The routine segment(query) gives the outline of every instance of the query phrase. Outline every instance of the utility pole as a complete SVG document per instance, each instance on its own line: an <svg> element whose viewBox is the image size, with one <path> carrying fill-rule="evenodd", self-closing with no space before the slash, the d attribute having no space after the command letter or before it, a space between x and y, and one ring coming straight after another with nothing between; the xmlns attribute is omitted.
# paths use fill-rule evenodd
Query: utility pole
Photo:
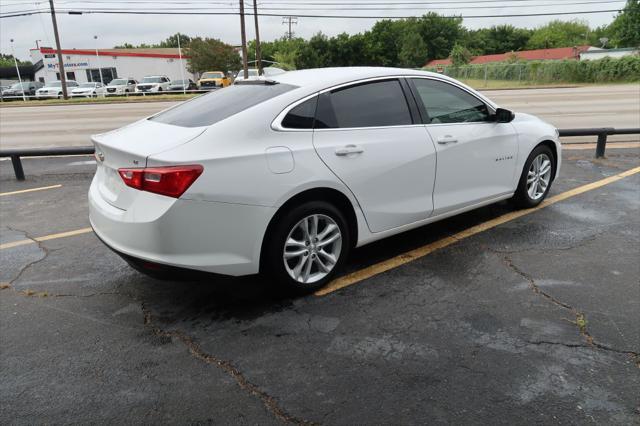
<svg viewBox="0 0 640 426"><path fill-rule="evenodd" d="M248 81L248 72L247 51L246 35L245 26L245 19L244 4L244 0L239 0L240 8L241 32L242 56L243 61L244 79Z"/></svg>
<svg viewBox="0 0 640 426"><path fill-rule="evenodd" d="M184 76L184 66L181 47L180 38L180 33L178 33L177 36L177 41L179 54L180 68L181 75L183 87L183 94L186 94L187 86L189 85Z"/></svg>
<svg viewBox="0 0 640 426"><path fill-rule="evenodd" d="M294 16L282 16L283 20L282 24L284 25L288 25L288 30L287 35L286 33L288 39L291 40L293 37L292 25L296 25L298 17Z"/></svg>
<svg viewBox="0 0 640 426"><path fill-rule="evenodd" d="M260 43L259 26L257 0L253 0L254 19L255 27L255 31L256 53L256 66L258 70L258 75L262 75L262 71L261 48Z"/></svg>
<svg viewBox="0 0 640 426"><path fill-rule="evenodd" d="M60 78L63 93L63 97L66 101L68 98L66 83L66 78L63 61L58 30L56 17L55 12L54 4L54 0L49 0L52 20L57 52Z"/></svg>
<svg viewBox="0 0 640 426"><path fill-rule="evenodd" d="M12 56L13 56L15 66L22 94L23 101L27 101L26 96L24 92L25 91L24 86L23 86L18 64L13 45L14 39L10 39Z"/></svg>

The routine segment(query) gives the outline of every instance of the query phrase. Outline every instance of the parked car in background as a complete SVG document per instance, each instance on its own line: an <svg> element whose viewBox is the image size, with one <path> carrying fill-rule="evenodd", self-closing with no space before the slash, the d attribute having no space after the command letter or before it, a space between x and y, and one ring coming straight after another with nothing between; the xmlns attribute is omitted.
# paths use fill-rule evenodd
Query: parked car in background
<svg viewBox="0 0 640 426"><path fill-rule="evenodd" d="M274 76L287 72L281 68L273 67L264 67L263 70L263 74L259 75L257 69L253 68L248 69L248 78L245 80L252 80L267 79ZM245 81L244 74L243 70L240 70L235 78L234 83L237 82Z"/></svg>
<svg viewBox="0 0 640 426"><path fill-rule="evenodd" d="M135 79L128 77L130 78L118 78L111 81L106 87L106 96L117 95L124 95L130 93L134 93L136 88L137 82Z"/></svg>
<svg viewBox="0 0 640 426"><path fill-rule="evenodd" d="M105 92L105 88L102 83L98 82L88 82L84 83L81 83L78 87L71 90L70 97L91 97L104 96Z"/></svg>
<svg viewBox="0 0 640 426"><path fill-rule="evenodd" d="M248 77L246 80L256 80L260 78L259 74L258 69L254 68L249 68L248 71ZM240 70L235 77L234 82L235 83L245 80L244 76L244 71Z"/></svg>
<svg viewBox="0 0 640 426"><path fill-rule="evenodd" d="M136 93L155 92L160 92L169 90L171 82L167 76L147 76L142 79L142 81L136 85Z"/></svg>
<svg viewBox="0 0 640 426"><path fill-rule="evenodd" d="M23 95L26 96L35 96L37 90L43 87L43 83L35 81L30 82L16 83L2 90L2 95L3 99L15 97L19 97L21 99Z"/></svg>
<svg viewBox="0 0 640 426"><path fill-rule="evenodd" d="M190 79L185 79L187 80L173 80L170 85L169 88L170 91L182 91L197 90L197 86L195 82L194 81Z"/></svg>
<svg viewBox="0 0 640 426"><path fill-rule="evenodd" d="M241 83L194 99L120 129L92 137L99 162L89 192L90 222L97 236L137 269L158 274L177 267L238 276L264 272L273 276L273 281L300 292L315 291L333 279L352 249L451 216L510 198L519 207L532 208L543 202L560 170L562 152L557 128L534 116L505 110L480 93L451 78L439 74L409 69L366 67L347 67L300 70L280 74L263 81Z"/></svg>
<svg viewBox="0 0 640 426"><path fill-rule="evenodd" d="M59 79L51 82L45 83L44 87L36 90L36 98L40 99L47 98L62 98L63 94L62 83ZM67 80L66 83L67 90L67 94L70 95L73 89L79 86L77 82L73 80Z"/></svg>
<svg viewBox="0 0 640 426"><path fill-rule="evenodd" d="M203 73L201 77L198 81L198 87L204 90L209 89L226 87L231 84L231 80L224 72L218 71L211 71Z"/></svg>

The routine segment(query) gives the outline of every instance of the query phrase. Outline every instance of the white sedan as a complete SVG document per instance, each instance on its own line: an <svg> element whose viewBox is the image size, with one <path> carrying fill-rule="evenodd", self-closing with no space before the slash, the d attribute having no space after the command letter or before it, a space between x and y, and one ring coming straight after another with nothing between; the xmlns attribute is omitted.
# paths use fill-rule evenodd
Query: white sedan
<svg viewBox="0 0 640 426"><path fill-rule="evenodd" d="M71 97L91 97L104 96L106 92L104 85L98 82L85 82L87 83L82 83L77 87L71 90Z"/></svg>
<svg viewBox="0 0 640 426"><path fill-rule="evenodd" d="M133 266L147 272L190 269L237 276L265 272L282 285L299 292L315 291L335 277L352 249L466 211L511 198L518 207L534 207L544 200L561 166L561 152L557 129L535 117L502 109L481 94L451 78L432 73L403 69L354 67L287 72L268 79L242 83L194 99L120 129L93 137L98 167L89 192L90 221L98 237Z"/></svg>

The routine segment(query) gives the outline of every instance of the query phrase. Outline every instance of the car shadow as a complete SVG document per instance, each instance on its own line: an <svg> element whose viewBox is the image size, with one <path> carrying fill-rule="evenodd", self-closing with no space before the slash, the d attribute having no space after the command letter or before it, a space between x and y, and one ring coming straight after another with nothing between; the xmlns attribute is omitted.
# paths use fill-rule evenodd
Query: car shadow
<svg viewBox="0 0 640 426"><path fill-rule="evenodd" d="M267 314L289 309L303 298L309 298L314 296L294 296L279 289L277 285L266 278L258 275L243 277L232 277L210 274L197 274L187 281L161 280L155 279L136 273L136 287L139 295L147 307L152 309L155 319L165 324L184 322L192 324L206 324L223 321L250 321ZM354 250L342 275L350 273L425 245L500 216L514 210L509 202L501 202L412 230Z"/></svg>

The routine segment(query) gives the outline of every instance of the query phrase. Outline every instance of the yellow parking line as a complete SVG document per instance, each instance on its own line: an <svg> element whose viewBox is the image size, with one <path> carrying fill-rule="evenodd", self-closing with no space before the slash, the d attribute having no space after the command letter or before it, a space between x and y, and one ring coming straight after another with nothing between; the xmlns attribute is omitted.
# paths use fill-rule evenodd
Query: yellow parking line
<svg viewBox="0 0 640 426"><path fill-rule="evenodd" d="M56 185L28 189L9 192L0 193L0 197L4 196L13 195L32 192L45 190L58 188L62 187L61 183Z"/></svg>
<svg viewBox="0 0 640 426"><path fill-rule="evenodd" d="M71 231L48 235L31 239L25 239L7 243L3 244L0 244L0 250L7 249L29 244L34 244L38 242L46 241L51 240L69 237L80 235L92 232L92 228L88 227Z"/></svg>
<svg viewBox="0 0 640 426"><path fill-rule="evenodd" d="M325 287L315 292L315 296L323 296L408 263L423 257L437 250L451 245L461 240L485 231L505 223L519 218L564 200L604 186L640 172L640 166L592 183L581 186L549 198L535 208L510 212L491 220L471 227L455 234L418 248L338 278L330 283Z"/></svg>

